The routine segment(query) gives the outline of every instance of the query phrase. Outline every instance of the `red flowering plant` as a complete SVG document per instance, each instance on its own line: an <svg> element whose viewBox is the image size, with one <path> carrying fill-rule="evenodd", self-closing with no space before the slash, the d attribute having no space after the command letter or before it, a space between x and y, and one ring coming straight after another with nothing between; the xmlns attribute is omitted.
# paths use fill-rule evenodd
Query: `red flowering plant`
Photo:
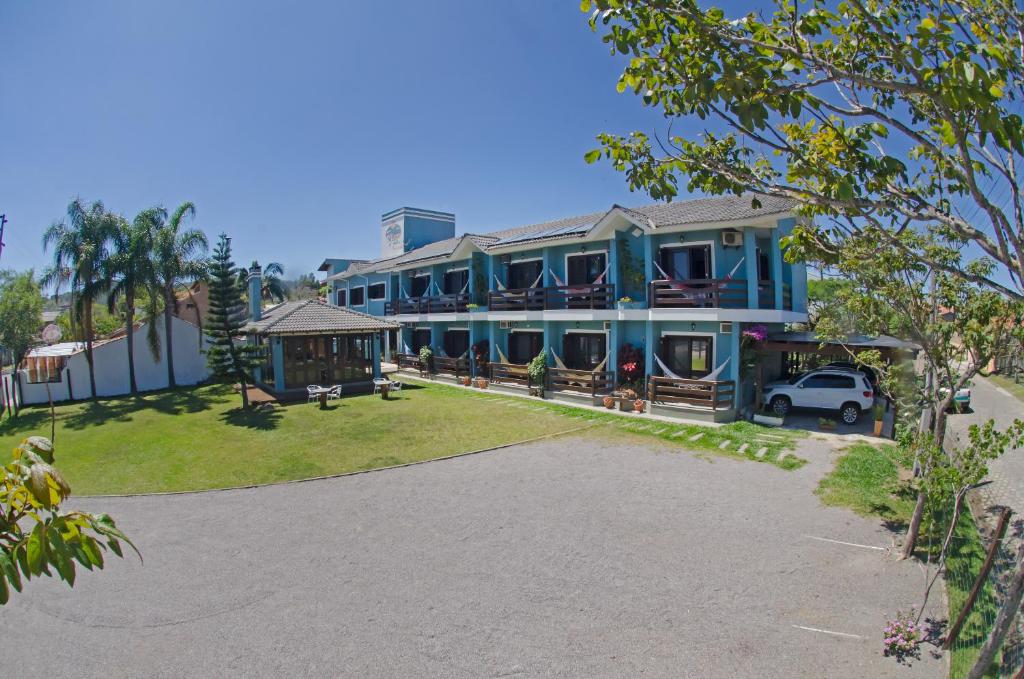
<svg viewBox="0 0 1024 679"><path fill-rule="evenodd" d="M632 343L624 343L620 348L618 354L618 373L620 382L623 387L630 387L642 393L643 389L641 384L644 368L644 357L642 351Z"/></svg>
<svg viewBox="0 0 1024 679"><path fill-rule="evenodd" d="M471 353L475 362L477 371L476 375L482 375L486 373L489 362L489 340L485 339L471 346Z"/></svg>
<svg viewBox="0 0 1024 679"><path fill-rule="evenodd" d="M761 401L762 391L761 377L760 372L757 368L762 359L760 345L768 338L768 328L763 324L753 324L744 329L741 334L740 351L740 367L741 375L745 378L754 377L755 403L755 409L759 410L762 405Z"/></svg>

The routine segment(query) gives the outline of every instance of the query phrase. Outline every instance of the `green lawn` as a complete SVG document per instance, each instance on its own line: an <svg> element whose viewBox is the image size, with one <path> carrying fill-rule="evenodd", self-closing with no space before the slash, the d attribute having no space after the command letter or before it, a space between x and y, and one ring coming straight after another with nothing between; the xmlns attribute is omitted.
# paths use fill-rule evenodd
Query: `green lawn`
<svg viewBox="0 0 1024 679"><path fill-rule="evenodd" d="M370 395L343 398L322 412L315 404L297 403L266 412L240 409L238 396L222 385L167 391L139 397L57 406L57 464L76 494L110 494L195 490L268 483L377 468L447 456L590 426L605 427L659 439L681 449L693 449L752 459L759 447L769 450L763 461L791 470L805 462L792 456L779 461L781 454L792 449L802 433L765 429L745 422L717 428L667 423L623 416L451 386L409 384L389 402ZM50 433L48 409L34 407L0 423L0 445L9 450L27 435ZM737 451L745 441L749 448L742 454Z"/></svg>
<svg viewBox="0 0 1024 679"><path fill-rule="evenodd" d="M862 516L876 515L888 522L892 528L899 529L906 525L913 511L916 496L899 483L899 464L896 447L891 445L877 446L861 442L855 444L838 460L834 469L820 483L817 492L825 505L849 507Z"/></svg>

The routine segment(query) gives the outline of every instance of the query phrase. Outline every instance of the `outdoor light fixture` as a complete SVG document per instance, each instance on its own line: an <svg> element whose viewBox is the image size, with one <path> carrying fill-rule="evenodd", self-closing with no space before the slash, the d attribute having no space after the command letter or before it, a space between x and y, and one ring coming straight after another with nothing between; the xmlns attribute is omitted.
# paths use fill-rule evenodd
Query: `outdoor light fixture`
<svg viewBox="0 0 1024 679"><path fill-rule="evenodd" d="M696 330L696 326L695 323L691 323L691 331L695 331Z"/></svg>
<svg viewBox="0 0 1024 679"><path fill-rule="evenodd" d="M639 227L635 227L629 232L635 237L639 237L643 234L643 230Z"/></svg>
<svg viewBox="0 0 1024 679"><path fill-rule="evenodd" d="M576 329L579 329L580 327L580 322L578 321L576 321L575 326Z"/></svg>
<svg viewBox="0 0 1024 679"><path fill-rule="evenodd" d="M685 240L685 234L681 233L679 235L679 242L684 242Z"/></svg>

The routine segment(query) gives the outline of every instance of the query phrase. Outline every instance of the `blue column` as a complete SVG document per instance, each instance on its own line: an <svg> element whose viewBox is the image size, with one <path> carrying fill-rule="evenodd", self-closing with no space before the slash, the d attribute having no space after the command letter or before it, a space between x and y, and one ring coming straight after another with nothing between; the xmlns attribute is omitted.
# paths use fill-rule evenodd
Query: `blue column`
<svg viewBox="0 0 1024 679"><path fill-rule="evenodd" d="M733 380L735 384L734 395L734 407L739 409L742 390L740 382L740 341L741 329L739 323L734 323L732 332L726 336L729 348L729 355L731 358L728 371L729 379ZM716 357L720 366L725 357Z"/></svg>
<svg viewBox="0 0 1024 679"><path fill-rule="evenodd" d="M487 285L486 290L491 291L495 291L497 288L495 284L495 278L496 256L491 255L487 257L486 267Z"/></svg>
<svg viewBox="0 0 1024 679"><path fill-rule="evenodd" d="M649 320L645 325L645 375L650 376L654 374L654 355L657 349L657 344L655 332L655 322ZM663 358L662 360L668 360Z"/></svg>
<svg viewBox="0 0 1024 679"><path fill-rule="evenodd" d="M282 337L272 337L272 358L274 366L274 374L275 380L274 387L275 391L282 392L285 390L285 384L284 347Z"/></svg>
<svg viewBox="0 0 1024 679"><path fill-rule="evenodd" d="M783 260L780 241L781 237L780 228L776 227L771 230L771 245L772 255L771 272L773 284L774 302L774 308L781 311L784 307L784 284L782 272L783 270Z"/></svg>
<svg viewBox="0 0 1024 679"><path fill-rule="evenodd" d="M641 236L643 243L644 274L645 276L643 295L644 299L647 299L649 295L649 283L656 278L654 264L654 248L653 237L647 233ZM647 306L650 307L649 300Z"/></svg>
<svg viewBox="0 0 1024 679"><path fill-rule="evenodd" d="M759 298L758 291L756 241L756 233L754 229L744 228L743 233L744 267L746 280L748 302L747 307L750 309L757 309Z"/></svg>
<svg viewBox="0 0 1024 679"><path fill-rule="evenodd" d="M542 274L542 287L550 287L554 285L554 281L551 277L550 271L552 266L551 257L551 248L544 248L542 251L542 265L543 269Z"/></svg>
<svg viewBox="0 0 1024 679"><path fill-rule="evenodd" d="M608 258L609 272L605 280L606 283L610 283L615 285L615 292L614 297L616 300L627 294L626 293L625 287L619 277L619 243L614 233L610 240L609 245L609 253Z"/></svg>
<svg viewBox="0 0 1024 679"><path fill-rule="evenodd" d="M549 359L546 364L551 365L555 364L551 355L551 348L554 348L556 352L560 352L560 347L555 347L556 336L556 331L551 321L543 321L543 339L545 355Z"/></svg>
<svg viewBox="0 0 1024 679"><path fill-rule="evenodd" d="M471 322L468 324L469 330L469 337L470 349L469 362L471 374L474 378L476 375L476 366L475 355L472 349L480 339L479 334L479 324L475 322Z"/></svg>
<svg viewBox="0 0 1024 679"><path fill-rule="evenodd" d="M605 370L617 373L617 354L620 341L619 338L619 331L620 321L612 321L608 339L608 361L605 367ZM619 379L616 373L612 379Z"/></svg>
<svg viewBox="0 0 1024 679"><path fill-rule="evenodd" d="M371 347L373 367L373 374L374 378L381 378L380 346L380 332L372 334L372 338Z"/></svg>

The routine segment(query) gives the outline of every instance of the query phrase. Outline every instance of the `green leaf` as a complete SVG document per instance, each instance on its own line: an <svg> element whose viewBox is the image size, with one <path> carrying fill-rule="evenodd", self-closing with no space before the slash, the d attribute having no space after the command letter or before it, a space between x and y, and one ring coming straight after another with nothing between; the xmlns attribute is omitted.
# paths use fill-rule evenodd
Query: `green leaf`
<svg viewBox="0 0 1024 679"><path fill-rule="evenodd" d="M43 523L37 523L30 536L27 545L27 563L30 571L33 575L37 575L43 572L45 566L46 560L45 529Z"/></svg>
<svg viewBox="0 0 1024 679"><path fill-rule="evenodd" d="M11 555L4 553L0 553L0 577L5 576L10 582L14 589L20 592L22 588L20 573Z"/></svg>
<svg viewBox="0 0 1024 679"><path fill-rule="evenodd" d="M600 157L601 153L601 149L594 149L589 151L584 155L584 159L586 163L591 164L597 161Z"/></svg>
<svg viewBox="0 0 1024 679"><path fill-rule="evenodd" d="M581 12L585 13L589 13L591 8L591 0L581 0L580 4L580 8Z"/></svg>
<svg viewBox="0 0 1024 679"><path fill-rule="evenodd" d="M10 595L8 585L3 573L0 571L0 605L4 605L9 601Z"/></svg>
<svg viewBox="0 0 1024 679"><path fill-rule="evenodd" d="M992 97L997 98L1001 98L1003 95L1003 91L1001 87L997 84L992 84L989 88L989 93Z"/></svg>
<svg viewBox="0 0 1024 679"><path fill-rule="evenodd" d="M973 82L975 74L975 67L973 63L968 61L963 64L963 68L964 72L965 80L969 83Z"/></svg>
<svg viewBox="0 0 1024 679"><path fill-rule="evenodd" d="M929 17L927 17L921 21L919 25L919 28L934 32L938 26L933 19Z"/></svg>

